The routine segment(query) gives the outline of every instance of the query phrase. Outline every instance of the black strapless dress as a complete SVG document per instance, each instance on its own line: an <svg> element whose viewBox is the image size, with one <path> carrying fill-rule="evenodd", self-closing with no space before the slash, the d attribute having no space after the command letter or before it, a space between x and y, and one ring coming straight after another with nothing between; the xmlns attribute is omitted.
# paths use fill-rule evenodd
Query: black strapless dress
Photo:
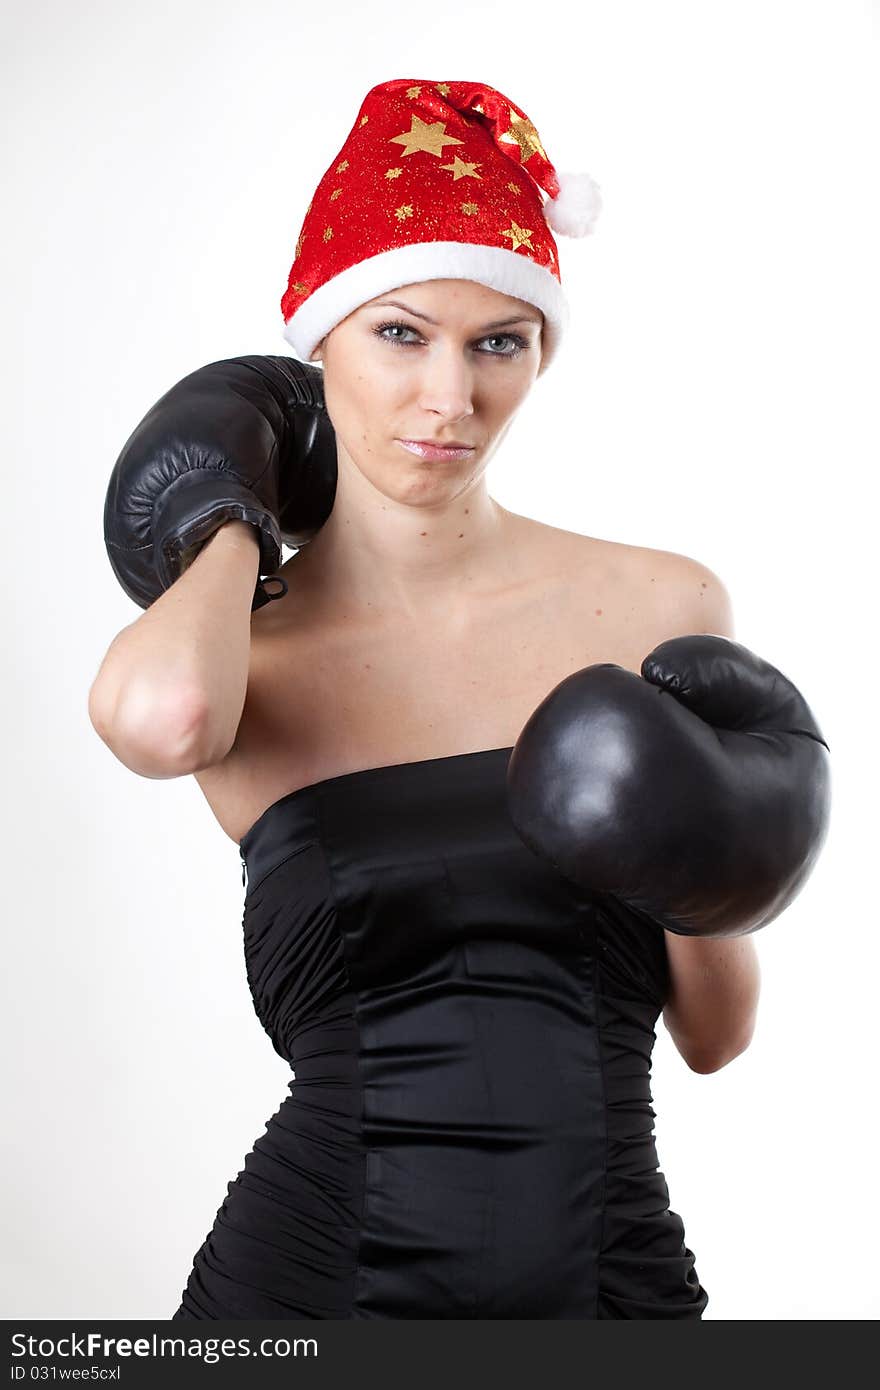
<svg viewBox="0 0 880 1390"><path fill-rule="evenodd" d="M295 1069L289 1092L246 1158L197 1254L174 1319L512 1318L701 1318L708 1301L657 1162L649 1074L656 1021L667 995L668 970L663 931L577 890L521 843L506 808L507 747L355 771L298 789L269 806L242 839L245 962L254 1006L277 1051Z"/></svg>

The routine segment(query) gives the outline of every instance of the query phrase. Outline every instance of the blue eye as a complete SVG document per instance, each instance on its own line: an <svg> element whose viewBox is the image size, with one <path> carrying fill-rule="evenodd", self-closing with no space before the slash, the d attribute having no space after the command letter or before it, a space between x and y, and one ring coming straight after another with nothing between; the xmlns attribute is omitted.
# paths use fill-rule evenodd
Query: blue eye
<svg viewBox="0 0 880 1390"><path fill-rule="evenodd" d="M507 358L514 358L529 347L528 341L520 335L511 333L490 335L482 341L507 341L513 344L512 350L504 352L484 351L483 355ZM411 333L418 337L417 331L407 324L400 321L392 321L379 325L373 329L374 334L385 342L400 346L414 346L413 342L405 342L399 337L390 337L384 336L388 329L400 329L407 333Z"/></svg>

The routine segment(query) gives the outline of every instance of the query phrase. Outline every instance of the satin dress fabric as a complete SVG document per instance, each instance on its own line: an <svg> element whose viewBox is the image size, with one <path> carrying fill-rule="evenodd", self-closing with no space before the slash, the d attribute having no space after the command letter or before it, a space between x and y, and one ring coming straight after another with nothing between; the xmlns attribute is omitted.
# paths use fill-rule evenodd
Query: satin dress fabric
<svg viewBox="0 0 880 1390"><path fill-rule="evenodd" d="M670 981L662 929L576 888L520 841L506 807L507 747L354 771L300 788L270 805L242 839L245 967L255 1010L275 1048L294 1070L287 1095L244 1160L195 1258L174 1319L515 1318L701 1318L708 1301L656 1156L650 1076L655 1027Z"/></svg>

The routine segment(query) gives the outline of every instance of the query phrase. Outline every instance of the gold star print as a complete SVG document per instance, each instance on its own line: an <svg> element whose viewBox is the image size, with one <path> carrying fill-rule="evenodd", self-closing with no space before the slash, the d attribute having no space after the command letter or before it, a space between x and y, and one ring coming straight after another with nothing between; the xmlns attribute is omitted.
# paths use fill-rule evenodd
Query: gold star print
<svg viewBox="0 0 880 1390"><path fill-rule="evenodd" d="M412 205L402 205L395 210L395 217L400 221L407 220L412 217L414 214Z"/></svg>
<svg viewBox="0 0 880 1390"><path fill-rule="evenodd" d="M445 97L449 94L450 88L448 84L444 82L444 83L437 84L436 89L439 94Z"/></svg>
<svg viewBox="0 0 880 1390"><path fill-rule="evenodd" d="M342 189L338 187L333 190L330 196L330 201L334 201L341 195Z"/></svg>
<svg viewBox="0 0 880 1390"><path fill-rule="evenodd" d="M532 123L526 119L520 117L509 107L511 122L511 129L499 137L501 142L518 145L520 150L520 163L525 164L532 154L538 152L547 161L547 157L536 129Z"/></svg>
<svg viewBox="0 0 880 1390"><path fill-rule="evenodd" d="M389 138L389 142L406 146L404 153L405 157L419 151L441 156L444 144L453 144L462 145L463 141L445 134L445 122L441 121L430 123L423 122L417 115L412 115L410 131Z"/></svg>
<svg viewBox="0 0 880 1390"><path fill-rule="evenodd" d="M407 89L405 94L408 99L416 99L420 96L421 90L421 86L414 86Z"/></svg>
<svg viewBox="0 0 880 1390"><path fill-rule="evenodd" d="M404 171L401 167L392 167L386 170L385 177L387 179L394 179L400 177Z"/></svg>
<svg viewBox="0 0 880 1390"><path fill-rule="evenodd" d="M479 167L479 162L464 162L457 156L455 156L452 163L441 166L441 169L453 171L453 182L465 176L480 179L482 177L474 171Z"/></svg>
<svg viewBox="0 0 880 1390"><path fill-rule="evenodd" d="M360 121L359 126L362 127L367 123L369 119L368 115L364 114Z"/></svg>
<svg viewBox="0 0 880 1390"><path fill-rule="evenodd" d="M508 190L515 193L520 196L521 190L517 184L513 181L510 181L506 186Z"/></svg>
<svg viewBox="0 0 880 1390"><path fill-rule="evenodd" d="M332 239L333 233L333 228L329 226L325 228L323 233L323 237L324 243Z"/></svg>
<svg viewBox="0 0 880 1390"><path fill-rule="evenodd" d="M474 216L478 215L479 209L478 204L471 202L467 202L460 205L461 212L465 215Z"/></svg>
<svg viewBox="0 0 880 1390"><path fill-rule="evenodd" d="M344 172L349 166L349 162L346 160L342 160L338 166L337 164L336 172L339 173Z"/></svg>
<svg viewBox="0 0 880 1390"><path fill-rule="evenodd" d="M511 217L511 227L503 231L500 235L510 237L512 241L511 250L517 250L520 245L524 245L534 252L535 248L531 243L529 239L533 233L533 229L524 229Z"/></svg>
<svg viewBox="0 0 880 1390"><path fill-rule="evenodd" d="M305 293L308 287L305 283L296 281L292 284L291 288L294 293L298 295Z"/></svg>

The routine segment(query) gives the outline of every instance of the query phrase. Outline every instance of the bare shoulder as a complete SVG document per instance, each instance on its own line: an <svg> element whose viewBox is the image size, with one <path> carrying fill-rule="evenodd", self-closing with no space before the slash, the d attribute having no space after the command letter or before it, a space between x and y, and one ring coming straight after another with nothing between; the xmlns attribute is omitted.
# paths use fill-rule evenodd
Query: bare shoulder
<svg viewBox="0 0 880 1390"><path fill-rule="evenodd" d="M662 637L709 631L732 634L732 617L730 597L719 576L706 565L689 555L660 548L611 542L605 542L611 561L619 571L622 582L628 585L633 596Z"/></svg>
<svg viewBox="0 0 880 1390"><path fill-rule="evenodd" d="M524 536L530 538L536 546L561 557L573 575L583 566L601 566L621 578L630 576L638 583L654 583L661 587L681 585L696 594L714 587L723 587L719 578L705 565L690 556L671 551L596 537L558 527L526 517L516 517Z"/></svg>
<svg viewBox="0 0 880 1390"><path fill-rule="evenodd" d="M734 638L734 621L731 597L725 584L716 572L707 565L691 556L670 551L639 548L638 563L648 582L653 584L663 613L677 633L713 633L720 636Z"/></svg>
<svg viewBox="0 0 880 1390"><path fill-rule="evenodd" d="M535 541L563 558L570 583L586 585L592 594L600 583L605 593L617 593L623 602L629 602L656 631L669 636L708 632L734 638L734 622L731 598L726 586L717 573L706 564L687 554L595 537L532 521Z"/></svg>
<svg viewBox="0 0 880 1390"><path fill-rule="evenodd" d="M516 540L524 545L543 571L563 573L568 580L575 580L581 575L593 578L600 576L622 580L633 573L643 548L558 527L529 517L510 514Z"/></svg>

